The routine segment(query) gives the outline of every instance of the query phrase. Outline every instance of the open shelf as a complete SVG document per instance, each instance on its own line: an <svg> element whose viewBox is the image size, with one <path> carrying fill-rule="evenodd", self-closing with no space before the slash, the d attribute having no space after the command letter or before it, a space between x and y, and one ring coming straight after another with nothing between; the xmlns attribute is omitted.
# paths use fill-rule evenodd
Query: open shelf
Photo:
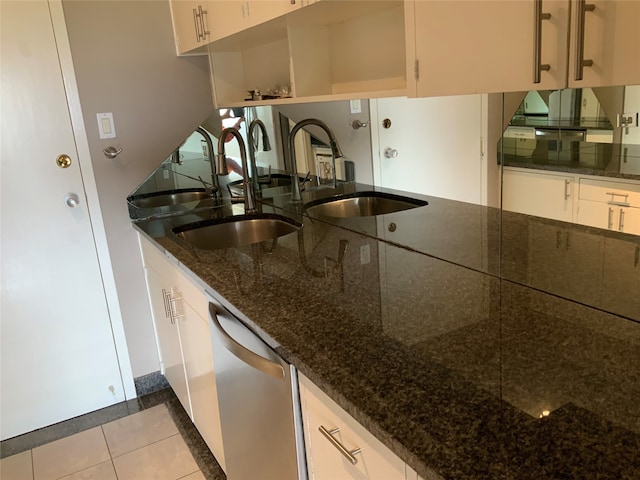
<svg viewBox="0 0 640 480"><path fill-rule="evenodd" d="M405 95L407 87L404 18L404 6L402 1L322 1L211 44L209 48L216 106L220 107L275 104ZM247 101L249 90L259 89L263 94L277 86L289 86L293 98Z"/></svg>

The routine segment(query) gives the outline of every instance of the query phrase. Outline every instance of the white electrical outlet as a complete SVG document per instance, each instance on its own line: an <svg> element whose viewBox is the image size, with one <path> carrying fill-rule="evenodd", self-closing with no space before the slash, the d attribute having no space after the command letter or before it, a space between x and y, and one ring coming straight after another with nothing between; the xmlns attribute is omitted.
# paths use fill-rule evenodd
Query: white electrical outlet
<svg viewBox="0 0 640 480"><path fill-rule="evenodd" d="M371 245L367 244L366 245L362 245L360 248L360 259L361 265L369 264L371 260L370 251L370 246Z"/></svg>

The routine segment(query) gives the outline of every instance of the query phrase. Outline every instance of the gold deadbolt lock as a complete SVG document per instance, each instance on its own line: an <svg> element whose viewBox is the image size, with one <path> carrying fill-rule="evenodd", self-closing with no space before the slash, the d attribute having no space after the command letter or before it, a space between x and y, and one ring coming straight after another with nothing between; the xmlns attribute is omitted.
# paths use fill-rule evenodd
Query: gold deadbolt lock
<svg viewBox="0 0 640 480"><path fill-rule="evenodd" d="M388 129L391 127L391 120L389 118L385 118L382 122L382 124L383 128Z"/></svg>
<svg viewBox="0 0 640 480"><path fill-rule="evenodd" d="M68 168L71 164L72 163L71 159L68 155L64 154L62 154L58 156L56 160L56 164L61 168Z"/></svg>

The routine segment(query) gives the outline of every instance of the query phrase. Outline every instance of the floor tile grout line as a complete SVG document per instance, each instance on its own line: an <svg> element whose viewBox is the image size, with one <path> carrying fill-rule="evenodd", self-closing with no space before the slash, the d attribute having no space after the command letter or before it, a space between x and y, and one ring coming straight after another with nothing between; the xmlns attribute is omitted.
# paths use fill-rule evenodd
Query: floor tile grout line
<svg viewBox="0 0 640 480"><path fill-rule="evenodd" d="M55 479L53 480L61 480L65 478L85 471L107 462L111 463L114 468L114 473L115 471L115 467L111 458L110 459L100 462L94 465L88 466L79 470L78 471L69 473Z"/></svg>
<svg viewBox="0 0 640 480"><path fill-rule="evenodd" d="M104 424L102 425L100 425L101 432L106 445L109 456L110 459L113 460L112 452L107 439L106 436L104 429Z"/></svg>
<svg viewBox="0 0 640 480"><path fill-rule="evenodd" d="M198 468L194 471L177 478L176 480L180 480L185 478L189 476L195 474L193 473L201 472L200 468ZM203 475L204 477L204 474Z"/></svg>
<svg viewBox="0 0 640 480"><path fill-rule="evenodd" d="M179 431L167 437L157 440L145 445L141 446L129 451L123 453L114 457L110 457L114 460L118 458L120 458L131 453L161 442L173 437L178 436L182 438L184 440L182 436Z"/></svg>

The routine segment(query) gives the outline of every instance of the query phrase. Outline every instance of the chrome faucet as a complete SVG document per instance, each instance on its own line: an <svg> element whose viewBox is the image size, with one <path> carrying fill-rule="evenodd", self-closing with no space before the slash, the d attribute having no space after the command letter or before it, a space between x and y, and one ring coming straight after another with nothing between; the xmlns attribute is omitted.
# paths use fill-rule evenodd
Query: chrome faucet
<svg viewBox="0 0 640 480"><path fill-rule="evenodd" d="M265 125L260 119L254 119L249 125L247 133L248 133L249 149L249 156L251 168L251 176L252 188L256 194L259 190L258 174L256 162L256 156L253 132L256 126L260 128L262 135L263 151L270 151L271 149L269 138Z"/></svg>
<svg viewBox="0 0 640 480"><path fill-rule="evenodd" d="M212 189L213 193L219 195L221 191L215 166L214 159L215 154L213 144L209 135L207 131L201 127L196 128L196 132L200 133L204 138L207 146L209 162L210 162L212 183Z"/></svg>
<svg viewBox="0 0 640 480"><path fill-rule="evenodd" d="M228 134L233 135L237 141L239 145L241 159L243 180L244 199L245 213L254 213L257 211L255 197L255 192L250 178L245 145L243 138L236 128L224 128L219 136L218 145L218 164L225 166L224 172L226 173L226 163L225 140Z"/></svg>
<svg viewBox="0 0 640 480"><path fill-rule="evenodd" d="M297 175L294 139L296 134L302 128L308 125L316 125L325 131L329 138L332 155L333 188L337 188L337 182L335 160L344 156L339 146L332 130L323 122L317 119L310 118L299 121L291 130L289 136L289 153L291 173L291 182L292 188L291 197L291 201L296 202L301 201L301 197L300 186Z"/></svg>

